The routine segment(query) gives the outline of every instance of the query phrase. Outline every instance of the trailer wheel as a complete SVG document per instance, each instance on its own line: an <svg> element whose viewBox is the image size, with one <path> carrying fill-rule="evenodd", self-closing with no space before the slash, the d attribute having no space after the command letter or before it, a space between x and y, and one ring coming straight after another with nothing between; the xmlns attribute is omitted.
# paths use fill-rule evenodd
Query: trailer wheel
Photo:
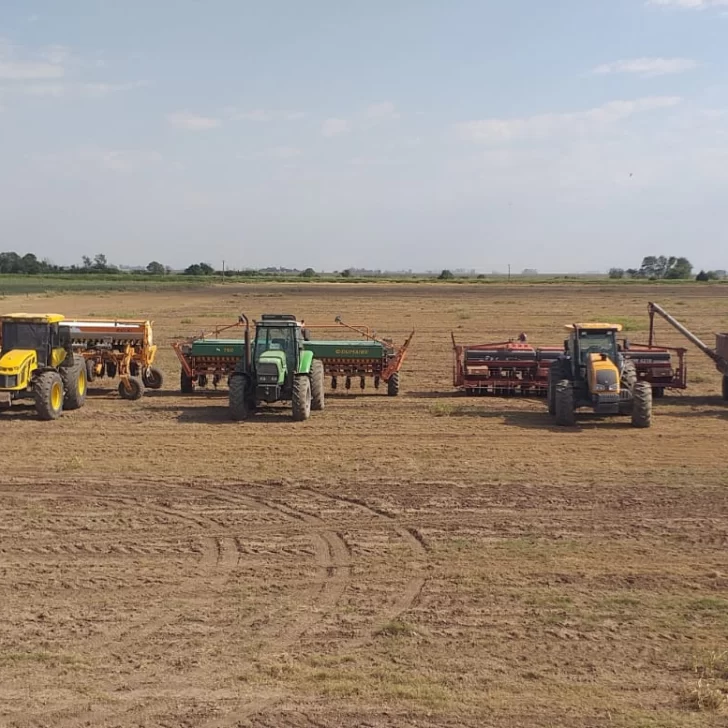
<svg viewBox="0 0 728 728"><path fill-rule="evenodd" d="M146 388L157 390L163 386L164 378L163 373L157 367L150 367L145 370L142 376L142 380Z"/></svg>
<svg viewBox="0 0 728 728"><path fill-rule="evenodd" d="M311 368L311 409L315 411L320 411L324 410L325 404L325 376L323 363L319 360L313 360Z"/></svg>
<svg viewBox="0 0 728 728"><path fill-rule="evenodd" d="M556 424L562 426L572 426L576 424L576 413L574 405L574 396L573 385L571 381L565 379L558 382L555 392L555 414Z"/></svg>
<svg viewBox="0 0 728 728"><path fill-rule="evenodd" d="M35 408L39 418L46 421L56 419L61 415L63 407L63 382L60 375L55 371L45 371L38 376L34 384L34 390Z"/></svg>
<svg viewBox="0 0 728 728"><path fill-rule="evenodd" d="M232 374L229 379L229 411L231 418L235 421L243 421L248 418L250 411L250 392L249 379L245 376L241 374Z"/></svg>
<svg viewBox="0 0 728 728"><path fill-rule="evenodd" d="M631 423L634 427L643 428L647 428L651 426L652 422L652 388L648 382L639 382L634 386L633 393L633 406Z"/></svg>
<svg viewBox="0 0 728 728"><path fill-rule="evenodd" d="M728 375L724 375L722 379L722 396L723 400L728 401Z"/></svg>
<svg viewBox="0 0 728 728"><path fill-rule="evenodd" d="M663 387L654 387L652 390L652 394L653 398L660 398L664 397L665 392L665 388Z"/></svg>
<svg viewBox="0 0 728 728"><path fill-rule="evenodd" d="M118 392L121 398L133 401L140 399L143 395L144 391L144 386L142 380L136 377L128 377L121 380L118 386Z"/></svg>
<svg viewBox="0 0 728 728"><path fill-rule="evenodd" d="M191 377L182 369L180 373L180 389L181 393L186 394L190 394L194 392L194 383Z"/></svg>
<svg viewBox="0 0 728 728"><path fill-rule="evenodd" d="M292 412L294 421L304 421L309 419L311 410L311 381L307 375L298 375L294 377L292 396Z"/></svg>
<svg viewBox="0 0 728 728"><path fill-rule="evenodd" d="M92 382L96 379L95 363L92 359L88 359L85 361L86 377L88 383Z"/></svg>
<svg viewBox="0 0 728 728"><path fill-rule="evenodd" d="M387 392L388 396L398 396L400 389L400 385L399 374L400 373L396 372L391 375L387 382Z"/></svg>
<svg viewBox="0 0 728 728"><path fill-rule="evenodd" d="M115 378L117 373L117 366L116 362L108 361L105 366L106 372L106 376L109 378Z"/></svg>
<svg viewBox="0 0 728 728"><path fill-rule="evenodd" d="M61 368L60 373L64 387L64 394L63 409L72 410L82 407L85 402L87 393L87 363L81 356L74 356L73 366Z"/></svg>

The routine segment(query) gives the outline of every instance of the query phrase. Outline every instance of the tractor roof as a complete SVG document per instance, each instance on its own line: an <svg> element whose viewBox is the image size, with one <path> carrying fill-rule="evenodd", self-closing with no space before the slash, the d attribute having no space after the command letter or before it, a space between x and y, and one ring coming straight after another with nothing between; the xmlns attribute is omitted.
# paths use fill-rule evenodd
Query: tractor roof
<svg viewBox="0 0 728 728"><path fill-rule="evenodd" d="M622 331L622 325L609 323L592 322L590 323L577 323L566 325L566 328L570 330L586 330L603 331L607 330Z"/></svg>
<svg viewBox="0 0 728 728"><path fill-rule="evenodd" d="M53 313L42 314L24 313L12 313L8 314L0 315L0 321L13 321L31 323L49 324L58 323L64 320L65 316Z"/></svg>

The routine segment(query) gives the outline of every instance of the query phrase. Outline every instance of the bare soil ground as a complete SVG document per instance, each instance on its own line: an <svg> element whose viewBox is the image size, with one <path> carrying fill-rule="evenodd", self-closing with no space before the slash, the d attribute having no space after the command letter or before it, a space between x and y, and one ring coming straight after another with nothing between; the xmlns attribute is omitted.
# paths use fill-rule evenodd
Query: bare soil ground
<svg viewBox="0 0 728 728"><path fill-rule="evenodd" d="M183 292L14 297L0 301L3 310L56 311L71 316L141 316L153 318L166 387L137 402L120 401L111 382L101 382L82 409L45 424L27 407L0 413L0 726L317 726L480 726L651 727L725 725L728 673L728 406L719 398L720 379L708 358L690 349L690 390L657 401L654 428L634 431L625 420L581 417L577 428L554 428L542 400L462 397L451 386L450 332L470 343L502 340L525 330L534 343L558 344L565 324L576 319L618 319L634 341L647 339L646 302L653 297L710 343L714 331L728 330L728 289L720 287L279 285L227 287ZM225 390L179 395L179 369L169 342L234 319L239 313L294 312L310 323L329 323L338 314L402 341L413 326L417 331L397 399L372 390L337 393L307 423L293 423L284 407L270 407L245 424L228 422ZM662 343L684 345L677 334L658 323Z"/></svg>

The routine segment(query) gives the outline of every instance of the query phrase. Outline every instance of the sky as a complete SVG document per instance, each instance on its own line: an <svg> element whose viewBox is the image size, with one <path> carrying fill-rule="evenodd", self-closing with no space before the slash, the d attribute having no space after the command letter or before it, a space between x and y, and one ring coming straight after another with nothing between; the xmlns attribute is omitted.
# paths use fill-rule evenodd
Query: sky
<svg viewBox="0 0 728 728"><path fill-rule="evenodd" d="M638 266L645 255L686 255L697 268L728 269L728 0L306 0L66 0L0 0L0 250L28 251L66 265L100 252L119 265L144 265L153 259L177 268L199 261L235 268L268 266L434 270L463 268L486 272L533 268L543 272L585 272Z"/></svg>

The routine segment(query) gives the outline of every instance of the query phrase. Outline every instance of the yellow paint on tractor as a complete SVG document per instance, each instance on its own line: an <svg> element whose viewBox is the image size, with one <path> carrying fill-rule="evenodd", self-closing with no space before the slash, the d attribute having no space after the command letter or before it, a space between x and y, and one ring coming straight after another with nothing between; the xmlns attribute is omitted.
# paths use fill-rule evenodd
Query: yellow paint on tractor
<svg viewBox="0 0 728 728"><path fill-rule="evenodd" d="M607 330L622 331L622 324L602 323L590 322L592 323L582 323L568 324L564 327L568 330Z"/></svg>
<svg viewBox="0 0 728 728"><path fill-rule="evenodd" d="M17 377L15 386L2 387L7 391L20 391L28 388L32 374L38 368L37 357L37 353L33 350L14 350L6 353L0 357L0 374L4 377Z"/></svg>
<svg viewBox="0 0 728 728"><path fill-rule="evenodd" d="M620 389L620 380L619 371L616 365L608 356L595 353L589 353L587 360L588 386L591 393L598 393L597 380L598 374L602 372L612 372L614 381L616 382L616 390L611 390L612 393L619 393Z"/></svg>
<svg viewBox="0 0 728 728"><path fill-rule="evenodd" d="M0 323L6 321L16 321L26 323L50 324L59 323L65 320L65 316L58 314L41 314L19 313L8 314L0 315Z"/></svg>

